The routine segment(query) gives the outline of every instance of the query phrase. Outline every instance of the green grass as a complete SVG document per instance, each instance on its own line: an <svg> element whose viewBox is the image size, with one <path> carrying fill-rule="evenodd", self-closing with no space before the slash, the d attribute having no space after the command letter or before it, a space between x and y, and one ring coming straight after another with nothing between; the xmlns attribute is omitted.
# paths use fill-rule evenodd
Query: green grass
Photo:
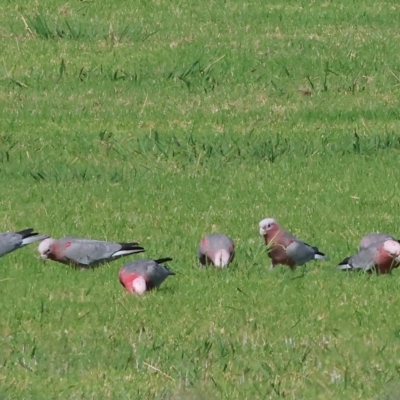
<svg viewBox="0 0 400 400"><path fill-rule="evenodd" d="M334 266L354 252L363 234L381 230L398 236L400 121L400 74L399 5L395 2L224 1L192 2L52 1L1 2L0 123L0 231L30 228L55 236L73 235L119 241L137 240L147 249L143 257L174 257L169 266L176 272L159 289L140 298L128 295L118 283L118 270L129 258L83 273L55 263L40 261L34 245L1 258L0 399L276 399L397 399L400 391L400 339L398 271L389 276L339 273ZM293 272L283 266L271 271L257 222L268 215L277 219L284 227L329 255L331 261L311 263ZM236 260L228 270L198 269L195 250L203 234L225 232L236 241Z"/></svg>

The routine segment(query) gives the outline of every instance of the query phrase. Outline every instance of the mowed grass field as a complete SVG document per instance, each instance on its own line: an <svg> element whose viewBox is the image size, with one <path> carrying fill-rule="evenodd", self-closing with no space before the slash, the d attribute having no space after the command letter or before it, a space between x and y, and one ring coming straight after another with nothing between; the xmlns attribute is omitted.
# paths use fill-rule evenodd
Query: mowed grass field
<svg viewBox="0 0 400 400"><path fill-rule="evenodd" d="M355 251L362 235L378 230L400 236L399 222L400 166L400 5L395 1L205 1L175 2L149 1L50 1L1 2L0 123L0 231L32 228L57 238L70 235L115 241L139 241L147 252L88 271L76 271L57 263L40 261L35 244L1 258L0 272L0 398L9 399L364 399L398 399L400 366L399 271L387 276L341 273L334 266ZM330 261L309 263L293 272L283 266L272 270L257 224L263 217L274 217L282 226L329 255ZM156 290L138 298L130 295L118 284L118 269L133 258L174 257L169 267L177 273ZM195 250L203 234L223 232L236 241L236 261L226 270L198 269Z"/></svg>

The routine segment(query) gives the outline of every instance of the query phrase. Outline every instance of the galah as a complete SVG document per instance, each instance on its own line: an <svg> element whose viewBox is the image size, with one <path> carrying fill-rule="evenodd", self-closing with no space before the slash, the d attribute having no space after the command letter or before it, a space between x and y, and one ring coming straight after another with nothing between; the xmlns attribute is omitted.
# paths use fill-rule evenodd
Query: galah
<svg viewBox="0 0 400 400"><path fill-rule="evenodd" d="M119 273L119 281L125 288L128 291L132 294L136 294L140 295L147 291L149 291L160 286L163 281L170 275L175 275L175 273L168 269L163 263L170 261L172 261L172 258L164 258L155 260L149 259L137 260L127 264L122 267Z"/></svg>
<svg viewBox="0 0 400 400"><path fill-rule="evenodd" d="M34 231L31 227L27 229L23 230L15 233L11 232L0 233L0 257L4 256L4 255L20 248L31 243L48 238L48 235L40 235Z"/></svg>
<svg viewBox="0 0 400 400"><path fill-rule="evenodd" d="M381 243L388 239L392 239L393 240L398 241L396 238L391 235L384 233L372 233L367 235L366 235L362 238L360 243L359 246L359 250L366 248L370 246L375 243Z"/></svg>
<svg viewBox="0 0 400 400"><path fill-rule="evenodd" d="M136 242L128 243L116 243L68 236L57 240L50 238L43 240L38 247L38 251L43 259L48 259L76 267L87 268L92 268L105 263L110 262L124 256L143 252L146 250Z"/></svg>
<svg viewBox="0 0 400 400"><path fill-rule="evenodd" d="M397 268L400 264L400 243L391 239L390 239L374 243L369 246L358 251L355 255L348 257L339 264L337 268L341 270L363 270L371 272L374 270L379 273L384 274L389 273L392 269Z"/></svg>
<svg viewBox="0 0 400 400"><path fill-rule="evenodd" d="M201 241L198 248L198 256L199 260L202 265L206 265L211 264L218 268L224 268L234 259L235 253L235 248L233 240L227 236L222 234L211 234L204 237Z"/></svg>
<svg viewBox="0 0 400 400"><path fill-rule="evenodd" d="M273 268L278 264L286 265L293 269L306 263L312 260L321 259L325 260L328 259L325 254L319 251L317 247L313 247L302 241L296 237L282 229L273 218L266 218L259 222L259 229L260 235L264 236L265 243L268 248L268 254L272 261L271 268Z"/></svg>

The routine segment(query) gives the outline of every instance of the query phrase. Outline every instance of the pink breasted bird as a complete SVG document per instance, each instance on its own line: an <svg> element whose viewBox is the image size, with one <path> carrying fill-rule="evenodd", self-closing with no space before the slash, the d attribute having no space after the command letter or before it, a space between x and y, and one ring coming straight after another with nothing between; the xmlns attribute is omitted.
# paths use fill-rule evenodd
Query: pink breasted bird
<svg viewBox="0 0 400 400"><path fill-rule="evenodd" d="M86 268L92 268L108 262L114 261L121 257L144 252L144 248L135 242L129 243L116 243L68 236L57 240L50 238L43 240L39 245L38 250L42 258L52 260L75 267Z"/></svg>
<svg viewBox="0 0 400 400"><path fill-rule="evenodd" d="M204 237L201 241L198 248L198 256L199 260L202 265L206 265L211 264L218 268L225 268L234 259L235 253L235 248L233 240L227 236L222 234L211 234Z"/></svg>
<svg viewBox="0 0 400 400"><path fill-rule="evenodd" d="M0 258L6 254L25 246L34 242L48 238L48 235L40 235L33 231L35 230L30 228L17 232L10 232L0 233Z"/></svg>
<svg viewBox="0 0 400 400"><path fill-rule="evenodd" d="M122 267L119 273L119 281L125 288L128 291L132 294L136 294L140 295L155 288L158 288L161 284L168 276L174 275L176 274L163 265L165 262L172 261L172 258L163 258L155 260L149 259L137 260L127 264Z"/></svg>
<svg viewBox="0 0 400 400"><path fill-rule="evenodd" d="M370 272L375 271L378 273L385 274L390 273L392 269L397 268L400 264L400 243L391 239L380 242L373 243L369 246L360 250L354 255L345 259L336 267L341 270L362 270Z"/></svg>
<svg viewBox="0 0 400 400"><path fill-rule="evenodd" d="M317 247L312 247L291 234L283 230L273 218L266 218L259 222L259 229L260 235L264 236L265 243L268 247L268 254L272 261L271 268L273 268L279 264L286 265L293 269L297 266L303 265L309 261L319 259L324 260L328 259L326 255L319 251Z"/></svg>
<svg viewBox="0 0 400 400"><path fill-rule="evenodd" d="M375 243L381 243L385 241L386 240L390 239L394 240L398 242L396 238L391 235L384 233L372 233L366 235L362 238L360 243L359 246L359 250L366 248L370 246Z"/></svg>

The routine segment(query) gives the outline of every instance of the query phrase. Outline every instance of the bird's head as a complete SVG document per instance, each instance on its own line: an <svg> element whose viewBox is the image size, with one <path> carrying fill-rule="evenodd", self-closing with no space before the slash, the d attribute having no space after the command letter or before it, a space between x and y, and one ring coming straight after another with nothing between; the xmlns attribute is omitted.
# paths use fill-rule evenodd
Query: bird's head
<svg viewBox="0 0 400 400"><path fill-rule="evenodd" d="M400 261L400 243L394 240L386 240L383 245L383 249L390 255L390 257L395 259L398 261Z"/></svg>
<svg viewBox="0 0 400 400"><path fill-rule="evenodd" d="M132 274L121 272L119 278L120 282L125 288L128 291L132 294L136 294L141 295L146 292L147 288L147 284L145 279L142 275L136 274Z"/></svg>
<svg viewBox="0 0 400 400"><path fill-rule="evenodd" d="M225 268L229 263L231 258L231 254L229 254L229 252L224 249L220 249L222 250L218 250L215 254L214 261L214 266L218 268Z"/></svg>
<svg viewBox="0 0 400 400"><path fill-rule="evenodd" d="M259 229L260 235L266 235L270 232L274 230L277 226L277 222L272 218L266 218L259 222Z"/></svg>
<svg viewBox="0 0 400 400"><path fill-rule="evenodd" d="M48 259L48 256L51 251L51 247L55 240L51 238L47 238L42 241L41 242L38 247L38 250L42 259Z"/></svg>

